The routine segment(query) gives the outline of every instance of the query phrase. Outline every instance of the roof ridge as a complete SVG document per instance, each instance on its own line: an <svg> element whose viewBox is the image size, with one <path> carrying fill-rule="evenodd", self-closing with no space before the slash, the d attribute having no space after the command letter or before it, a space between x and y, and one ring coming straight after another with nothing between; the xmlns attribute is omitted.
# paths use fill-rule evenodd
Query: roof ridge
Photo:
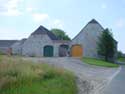
<svg viewBox="0 0 125 94"><path fill-rule="evenodd" d="M54 34L49 30L43 26L41 25L30 35L38 35L47 34L50 38L50 39L54 40L58 40L58 38L54 35L56 34Z"/></svg>
<svg viewBox="0 0 125 94"><path fill-rule="evenodd" d="M99 22L97 20L93 19L89 22L87 23L94 23L99 24Z"/></svg>

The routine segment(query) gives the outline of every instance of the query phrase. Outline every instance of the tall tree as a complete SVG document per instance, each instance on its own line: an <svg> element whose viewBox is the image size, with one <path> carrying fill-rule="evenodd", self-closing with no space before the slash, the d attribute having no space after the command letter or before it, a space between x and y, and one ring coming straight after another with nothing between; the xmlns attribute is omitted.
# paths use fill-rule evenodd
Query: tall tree
<svg viewBox="0 0 125 94"><path fill-rule="evenodd" d="M70 38L63 30L54 28L54 29L51 30L51 32L53 32L59 39L64 40L72 40Z"/></svg>
<svg viewBox="0 0 125 94"><path fill-rule="evenodd" d="M105 29L102 34L100 38L99 36L98 50L98 54L105 57L105 61L110 61L110 59L113 59L115 54L116 48L116 41L114 39L112 33L108 30L110 29Z"/></svg>
<svg viewBox="0 0 125 94"><path fill-rule="evenodd" d="M123 57L123 53L120 51L118 51L117 54L118 58L122 58Z"/></svg>

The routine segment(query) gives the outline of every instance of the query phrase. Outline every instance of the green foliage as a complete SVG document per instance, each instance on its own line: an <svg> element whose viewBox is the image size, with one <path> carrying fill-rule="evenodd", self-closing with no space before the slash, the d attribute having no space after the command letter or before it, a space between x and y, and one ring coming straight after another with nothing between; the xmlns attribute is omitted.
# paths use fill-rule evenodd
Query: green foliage
<svg viewBox="0 0 125 94"><path fill-rule="evenodd" d="M66 36L66 34L63 30L57 29L52 29L51 32L53 32L59 39L64 40L71 40L67 34Z"/></svg>
<svg viewBox="0 0 125 94"><path fill-rule="evenodd" d="M105 29L102 34L100 38L99 36L99 40L100 40L98 44L98 54L105 57L105 61L110 61L110 59L113 59L115 54L116 48L116 42L113 37L112 33L107 29Z"/></svg>
<svg viewBox="0 0 125 94"><path fill-rule="evenodd" d="M118 67L118 65L113 63L107 62L99 59L91 58L82 58L82 61L85 63L98 66L107 67Z"/></svg>
<svg viewBox="0 0 125 94"><path fill-rule="evenodd" d="M25 61L17 57L10 57L4 56L0 64L0 94L76 94L76 89L75 78L71 73L59 68L49 66L49 65L41 63L35 63L27 61Z"/></svg>
<svg viewBox="0 0 125 94"><path fill-rule="evenodd" d="M125 62L125 57L122 57L117 59L119 60L117 61L121 62Z"/></svg>
<svg viewBox="0 0 125 94"><path fill-rule="evenodd" d="M124 57L122 56L122 52L120 51L117 52L117 57L120 58Z"/></svg>

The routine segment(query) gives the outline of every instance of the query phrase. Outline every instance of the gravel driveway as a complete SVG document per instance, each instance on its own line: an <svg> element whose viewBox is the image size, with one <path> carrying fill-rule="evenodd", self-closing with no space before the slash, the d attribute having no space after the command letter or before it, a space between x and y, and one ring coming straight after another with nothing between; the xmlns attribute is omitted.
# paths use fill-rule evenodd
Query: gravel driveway
<svg viewBox="0 0 125 94"><path fill-rule="evenodd" d="M109 68L99 67L91 65L86 64L79 60L80 59L67 57L63 58L35 58L25 57L22 59L26 60L30 60L34 62L45 62L49 64L51 64L58 67L61 67L68 70L72 72L76 75L77 80L76 80L78 88L78 94L102 94L99 92L102 92L104 88L113 77L117 74L119 69L117 68Z"/></svg>

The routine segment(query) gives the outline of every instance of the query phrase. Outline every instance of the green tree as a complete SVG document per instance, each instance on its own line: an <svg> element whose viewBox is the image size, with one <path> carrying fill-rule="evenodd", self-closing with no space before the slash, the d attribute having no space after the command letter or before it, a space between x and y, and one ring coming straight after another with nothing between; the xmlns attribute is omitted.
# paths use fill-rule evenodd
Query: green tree
<svg viewBox="0 0 125 94"><path fill-rule="evenodd" d="M116 41L114 39L112 33L108 30L110 29L105 29L102 34L99 38L98 47L98 54L102 56L104 56L105 60L106 61L110 61L110 59L113 59L115 55L116 47Z"/></svg>
<svg viewBox="0 0 125 94"><path fill-rule="evenodd" d="M70 38L63 30L54 28L54 29L51 30L51 32L52 32L61 40L72 40Z"/></svg>
<svg viewBox="0 0 125 94"><path fill-rule="evenodd" d="M120 51L118 51L117 54L118 58L122 58L123 57L123 53Z"/></svg>

